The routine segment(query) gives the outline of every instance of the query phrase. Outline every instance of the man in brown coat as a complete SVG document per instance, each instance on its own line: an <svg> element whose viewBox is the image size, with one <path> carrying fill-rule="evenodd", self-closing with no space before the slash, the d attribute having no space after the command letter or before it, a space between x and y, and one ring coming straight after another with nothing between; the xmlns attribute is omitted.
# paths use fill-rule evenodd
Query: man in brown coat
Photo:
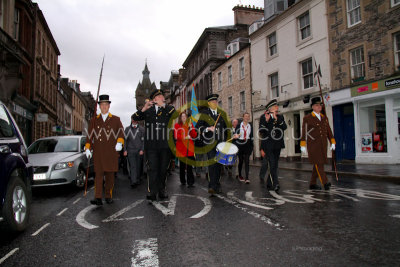
<svg viewBox="0 0 400 267"><path fill-rule="evenodd" d="M331 130L327 117L321 113L322 108L321 97L312 98L311 106L314 111L310 114L305 116L303 120L301 142L301 150L304 154L307 145L307 148L309 161L313 164L313 170L310 183L310 189L322 189L316 183L317 176L318 177L325 190L329 190L331 185L327 178L324 168L324 164L327 163L327 152L328 138L331 144L331 150L334 150L336 143Z"/></svg>
<svg viewBox="0 0 400 267"><path fill-rule="evenodd" d="M109 113L110 104L111 102L108 95L100 95L98 103L101 111L90 123L87 135L86 151L86 155L89 159L92 155L90 149L93 149L93 155L95 175L95 198L89 202L94 205L102 205L103 187L103 179L105 176L105 197L106 203L110 204L113 202L112 195L114 184L115 174L118 170L118 157L124 143L124 130L120 118Z"/></svg>

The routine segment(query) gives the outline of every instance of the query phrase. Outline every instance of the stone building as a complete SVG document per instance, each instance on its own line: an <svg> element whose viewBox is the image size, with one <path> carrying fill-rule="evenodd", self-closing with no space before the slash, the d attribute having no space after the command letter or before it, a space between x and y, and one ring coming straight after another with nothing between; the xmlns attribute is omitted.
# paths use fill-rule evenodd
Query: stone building
<svg viewBox="0 0 400 267"><path fill-rule="evenodd" d="M225 51L227 46L231 41L240 37L248 37L248 26L255 20L261 19L263 16L263 10L259 8L255 8L239 6L235 6L233 9L234 13L234 25L223 26L219 27L209 27L205 29L184 62L183 65L187 72L186 88L190 88L194 83L197 100L205 100L207 95L214 91L212 87L212 73L219 65L225 61ZM187 92L189 95L185 98L190 99L191 92Z"/></svg>
<svg viewBox="0 0 400 267"><path fill-rule="evenodd" d="M86 112L85 101L82 95L81 96L80 84L76 81L78 80L70 80L68 84L73 89L72 98L73 111L72 118L72 129L74 134L84 134L85 125L84 120L85 122Z"/></svg>
<svg viewBox="0 0 400 267"><path fill-rule="evenodd" d="M38 5L34 2L34 27L33 32L35 41L34 44L34 48L35 54L33 68L34 68L33 83L35 88L32 99L34 104L37 106L37 112L34 121L34 141L38 138L55 135L57 126L57 112L56 108L57 102L58 74L58 57L60 54L58 47L44 16Z"/></svg>
<svg viewBox="0 0 400 267"><path fill-rule="evenodd" d="M234 50L232 49L232 55L222 64L215 69L212 74L212 83L213 93L219 93L220 105L226 112L231 119L241 119L244 112L247 112L251 114L251 80L250 57L250 46L248 38L239 38L233 41L227 47L238 47Z"/></svg>
<svg viewBox="0 0 400 267"><path fill-rule="evenodd" d="M145 101L145 99L149 98L149 96L153 90L156 90L157 88L154 82L151 82L150 77L150 72L147 65L146 61L144 70L142 71L143 77L141 82L139 82L135 91L136 107L137 111L143 108Z"/></svg>
<svg viewBox="0 0 400 267"><path fill-rule="evenodd" d="M365 0L361 1L347 0L345 1L327 1L327 6L331 70L331 90L329 102L333 106L334 130L338 145L336 152L338 159L349 159L361 163L400 163L400 21L400 0L381 1L377 0Z"/></svg>
<svg viewBox="0 0 400 267"><path fill-rule="evenodd" d="M266 104L274 98L278 101L280 108L280 113L284 115L288 128L285 132L285 144L286 148L282 150L281 157L289 159L299 159L308 155L301 154L300 147L301 124L304 116L311 112L310 99L320 95L319 87L313 76L317 69L318 64L322 72L321 85L324 96L328 93L330 86L330 73L328 31L328 27L326 11L327 10L326 1L316 0L303 0L289 3L286 10L278 10L276 14L270 13L266 20L250 35L251 45L251 59L253 98L253 113L255 133L258 131L259 119L264 113ZM257 157L260 157L258 135L255 135L255 147L254 151ZM332 126L331 107L327 106L327 116Z"/></svg>
<svg viewBox="0 0 400 267"><path fill-rule="evenodd" d="M31 98L33 94L33 86L32 79L33 71L34 51L33 47L34 41L32 33L34 20L34 7L30 0L9 0L11 1L0 0L0 63L0 98L9 108L20 129L28 146L32 141L32 135L33 115L37 107L31 103Z"/></svg>
<svg viewBox="0 0 400 267"><path fill-rule="evenodd" d="M59 81L57 91L57 133L64 135L73 133L72 128L72 120L73 108L72 101L73 89L69 86L68 82L68 78L59 77Z"/></svg>

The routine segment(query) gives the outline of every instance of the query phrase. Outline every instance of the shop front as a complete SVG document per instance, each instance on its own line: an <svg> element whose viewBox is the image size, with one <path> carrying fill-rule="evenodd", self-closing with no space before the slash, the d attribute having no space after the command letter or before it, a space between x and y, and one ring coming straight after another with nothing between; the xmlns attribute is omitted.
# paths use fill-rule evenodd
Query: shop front
<svg viewBox="0 0 400 267"><path fill-rule="evenodd" d="M355 117L354 124L355 128L356 160L357 163L393 164L400 163L400 128L399 124L400 112L400 76L398 76L351 88L351 95L353 103Z"/></svg>

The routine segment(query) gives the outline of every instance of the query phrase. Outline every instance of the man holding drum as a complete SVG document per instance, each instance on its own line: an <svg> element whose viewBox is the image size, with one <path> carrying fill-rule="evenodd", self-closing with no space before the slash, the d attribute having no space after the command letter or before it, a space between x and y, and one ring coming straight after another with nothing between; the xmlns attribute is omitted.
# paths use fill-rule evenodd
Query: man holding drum
<svg viewBox="0 0 400 267"><path fill-rule="evenodd" d="M203 142L205 145L205 150L207 150L207 156L210 161L214 161L216 154L216 146L220 143L225 141L227 137L227 115L222 109L218 108L218 102L217 102L219 95L217 94L212 94L206 97L208 103L208 107L201 115L196 125L202 137ZM221 172L221 164L216 162L209 165L209 187L208 191L211 195L221 192L220 178Z"/></svg>

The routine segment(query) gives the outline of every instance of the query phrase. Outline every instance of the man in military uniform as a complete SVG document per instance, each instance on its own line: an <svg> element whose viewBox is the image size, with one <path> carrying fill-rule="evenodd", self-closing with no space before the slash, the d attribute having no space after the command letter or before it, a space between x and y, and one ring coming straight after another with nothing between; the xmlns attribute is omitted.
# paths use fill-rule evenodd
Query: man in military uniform
<svg viewBox="0 0 400 267"><path fill-rule="evenodd" d="M274 99L269 102L266 106L266 112L260 117L259 124L259 132L261 139L261 147L260 151L263 158L262 167L261 167L259 176L261 180L263 180L267 171L268 166L269 168L269 177L267 180L267 188L268 190L272 189L277 192L279 191L280 187L278 177L278 163L280 155L281 149L285 147L284 140L284 132L287 128L287 126L282 115L278 115L278 110L279 108L276 100Z"/></svg>
<svg viewBox="0 0 400 267"><path fill-rule="evenodd" d="M218 107L218 102L217 102L219 95L217 94L212 94L206 97L208 104L209 108L202 112L196 126L202 137L202 139L205 145L203 148L207 152L207 156L208 160L214 160L216 155L216 147L219 143L224 142L227 138L228 131L226 121L228 121L226 113ZM212 196L216 193L220 193L221 191L220 177L221 173L221 164L216 162L208 166L209 174L209 187L208 191Z"/></svg>
<svg viewBox="0 0 400 267"><path fill-rule="evenodd" d="M329 190L331 185L327 178L324 168L324 164L327 163L327 150L328 138L331 143L331 150L334 150L336 143L331 130L327 117L321 113L322 108L321 97L316 97L312 99L311 106L313 110L312 113L304 117L302 127L301 150L304 154L307 148L309 161L313 164L313 169L309 189L322 189L317 184L316 180L319 179L325 190Z"/></svg>
<svg viewBox="0 0 400 267"><path fill-rule="evenodd" d="M170 161L171 154L168 143L169 136L168 123L175 110L173 106L165 104L165 99L162 90L156 90L151 93L150 97L151 101L146 102L142 109L133 114L132 118L136 121L145 120L145 139L144 146L147 164L148 184L148 190L147 199L154 202L157 198L157 194L160 199L168 198L166 191L166 183L167 171Z"/></svg>
<svg viewBox="0 0 400 267"><path fill-rule="evenodd" d="M105 177L105 199L106 203L110 204L113 202L112 195L114 184L115 174L118 170L118 163L119 151L121 151L124 143L124 130L120 118L110 113L109 110L111 102L108 95L100 95L98 103L100 108L101 113L91 120L86 138L87 142L85 146L86 150L85 153L89 159L92 155L90 149L93 149L93 154L95 177L95 198L89 202L94 205L102 205L103 187L103 180Z"/></svg>

